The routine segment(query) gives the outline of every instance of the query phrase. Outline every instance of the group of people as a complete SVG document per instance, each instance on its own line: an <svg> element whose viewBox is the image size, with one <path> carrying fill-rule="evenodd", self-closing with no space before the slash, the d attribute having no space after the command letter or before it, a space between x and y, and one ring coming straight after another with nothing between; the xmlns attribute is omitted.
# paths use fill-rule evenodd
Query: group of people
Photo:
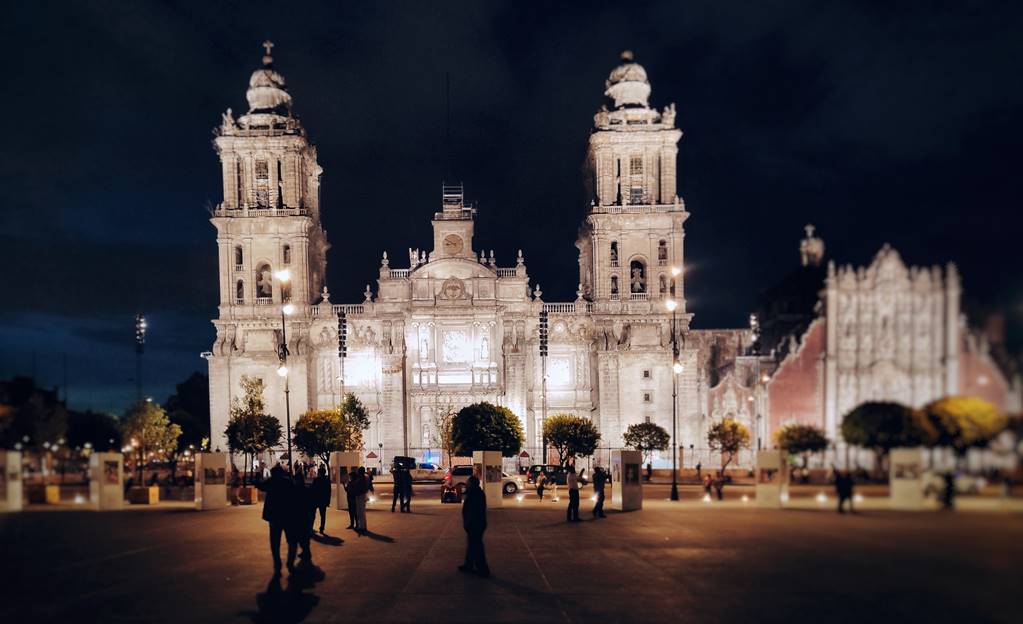
<svg viewBox="0 0 1023 624"><path fill-rule="evenodd" d="M275 573L280 573L282 566L280 547L282 533L287 543L287 566L290 571L294 569L296 553L301 561L308 563L312 561L310 541L318 509L320 516L320 534L324 532L327 507L330 503L331 489L325 468L321 467L310 486L306 487L303 472L291 476L279 464L269 471L269 478L258 483L256 487L265 493L262 517L269 525L270 546ZM301 553L296 552L301 546Z"/></svg>
<svg viewBox="0 0 1023 624"><path fill-rule="evenodd" d="M712 491L716 494L717 500L723 500L723 491L726 480L721 471L718 471L716 475L712 475L709 473L703 476L703 487L706 495L711 497ZM698 475L699 473L699 466L698 468Z"/></svg>
<svg viewBox="0 0 1023 624"><path fill-rule="evenodd" d="M569 465L566 469L566 486L568 490L569 500L566 512L568 522L580 522L579 512L580 502L580 485L586 483L585 477L581 474L577 475L574 465ZM594 519L606 517L603 510L606 483L610 482L610 477L602 467L595 467L593 471L592 483L596 497L596 501L591 513ZM555 501L557 494L557 481L542 471L536 476L535 483L538 500L543 501L545 492L548 487L554 487Z"/></svg>
<svg viewBox="0 0 1023 624"><path fill-rule="evenodd" d="M411 509L412 487L413 485L411 473L408 469L396 466L392 469L393 487L391 513L395 512L396 505L402 513L411 513Z"/></svg>
<svg viewBox="0 0 1023 624"><path fill-rule="evenodd" d="M349 518L349 525L345 528L355 530L360 537L368 532L366 517L366 506L370 492L375 492L372 475L366 471L365 467L361 466L350 474L343 469L340 473L339 480L346 494L346 501Z"/></svg>

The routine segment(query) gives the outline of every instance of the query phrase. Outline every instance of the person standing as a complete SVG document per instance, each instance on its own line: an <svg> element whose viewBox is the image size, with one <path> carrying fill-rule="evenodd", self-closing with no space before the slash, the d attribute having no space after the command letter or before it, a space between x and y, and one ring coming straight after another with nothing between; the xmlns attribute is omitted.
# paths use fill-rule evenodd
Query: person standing
<svg viewBox="0 0 1023 624"><path fill-rule="evenodd" d="M404 469L402 476L402 489L400 501L400 508L402 513L411 513L411 507L410 509L412 494L413 482L410 471Z"/></svg>
<svg viewBox="0 0 1023 624"><path fill-rule="evenodd" d="M344 490L346 499L346 504L349 517L349 525L345 528L350 529L355 529L357 522L357 513L355 499L353 494L353 490L351 486L352 476L348 474L347 467L339 467L339 480Z"/></svg>
<svg viewBox="0 0 1023 624"><path fill-rule="evenodd" d="M542 470L536 477L536 491L538 496L538 500L542 502L544 494L546 483L546 478L545 474Z"/></svg>
<svg viewBox="0 0 1023 624"><path fill-rule="evenodd" d="M391 512L394 513L396 508L402 500L404 485L404 480L403 476L404 470L395 464L392 470L392 480L393 484L392 489L392 501ZM402 511L404 511L404 504L402 501L400 504Z"/></svg>
<svg viewBox="0 0 1023 624"><path fill-rule="evenodd" d="M365 467L360 466L357 470L356 474L349 487L354 488L354 494L356 513L356 525L355 530L361 536L367 532L366 511L366 504L371 485L367 477Z"/></svg>
<svg viewBox="0 0 1023 624"><path fill-rule="evenodd" d="M474 572L483 577L488 577L490 572L486 559L483 541L483 535L487 527L485 494L481 488L479 478L475 475L471 475L468 480L462 509L463 527L467 535L467 545L464 563L458 569L463 572Z"/></svg>
<svg viewBox="0 0 1023 624"><path fill-rule="evenodd" d="M567 466L567 477L566 479L569 496L569 501L567 509L567 522L579 522L579 505L580 503L578 479L574 465Z"/></svg>
<svg viewBox="0 0 1023 624"><path fill-rule="evenodd" d="M593 471L593 486L597 499L592 512L594 519L599 518L605 518L603 507L605 499L605 493L606 475L602 467L596 467Z"/></svg>
<svg viewBox="0 0 1023 624"><path fill-rule="evenodd" d="M850 512L854 514L853 499L853 480L851 475L848 471L844 472L840 471L835 468L835 487L838 500L838 512L844 514L845 512L845 503L848 502Z"/></svg>
<svg viewBox="0 0 1023 624"><path fill-rule="evenodd" d="M302 551L299 555L300 559L306 562L311 562L310 538L315 517L316 502L310 489L306 487L303 473L299 472L293 476L293 495L292 504L289 509L289 517L285 529L285 533L288 543L288 553L287 566L290 571L294 568L295 551L297 546L302 546Z"/></svg>
<svg viewBox="0 0 1023 624"><path fill-rule="evenodd" d="M289 520L291 508L294 500L291 482L283 468L276 464L270 472L270 478L257 484L257 488L265 493L262 519L268 523L270 547L275 575L280 573L282 565L280 554L280 545L281 537ZM289 561L294 559L294 548L289 540L288 550Z"/></svg>
<svg viewBox="0 0 1023 624"><path fill-rule="evenodd" d="M702 468L702 463L698 462L696 466L696 473L697 479L698 481L702 480L702 474L701 476Z"/></svg>
<svg viewBox="0 0 1023 624"><path fill-rule="evenodd" d="M717 499L719 501L723 500L723 490L725 482L725 478L722 472L719 470L713 482L713 486L716 493Z"/></svg>
<svg viewBox="0 0 1023 624"><path fill-rule="evenodd" d="M320 533L324 535L326 512L331 500L331 485L330 480L327 476L327 467L320 465L317 477L313 480L311 488L316 507L319 511L320 518L319 529ZM315 512L312 519L315 524Z"/></svg>

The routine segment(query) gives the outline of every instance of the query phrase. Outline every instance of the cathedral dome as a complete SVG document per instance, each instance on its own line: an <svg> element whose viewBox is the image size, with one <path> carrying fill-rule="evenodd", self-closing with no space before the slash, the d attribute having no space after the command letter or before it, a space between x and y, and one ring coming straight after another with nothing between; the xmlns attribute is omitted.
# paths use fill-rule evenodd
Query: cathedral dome
<svg viewBox="0 0 1023 624"><path fill-rule="evenodd" d="M287 92L284 78L273 69L273 59L269 52L263 57L263 67L254 71L250 78L249 87L246 93L246 97L250 108L248 113L264 113L273 112L289 114L292 101L291 96Z"/></svg>
<svg viewBox="0 0 1023 624"><path fill-rule="evenodd" d="M612 70L606 83L605 95L613 99L615 108L620 108L630 106L648 107L648 100L651 89L645 69L634 61L633 52L626 50L621 55L622 64Z"/></svg>

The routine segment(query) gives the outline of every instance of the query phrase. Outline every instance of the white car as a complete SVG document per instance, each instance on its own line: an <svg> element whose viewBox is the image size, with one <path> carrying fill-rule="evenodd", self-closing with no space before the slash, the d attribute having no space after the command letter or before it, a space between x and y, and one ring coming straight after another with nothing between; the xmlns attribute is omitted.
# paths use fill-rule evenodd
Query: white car
<svg viewBox="0 0 1023 624"><path fill-rule="evenodd" d="M430 481L439 482L444 480L446 473L444 469L433 463L418 463L417 466L409 471L413 481Z"/></svg>
<svg viewBox="0 0 1023 624"><path fill-rule="evenodd" d="M473 465L461 465L455 466L443 477L446 483L462 492L468 479L473 473ZM524 489L524 485L523 480L519 477L502 472L502 492L506 495L512 495Z"/></svg>

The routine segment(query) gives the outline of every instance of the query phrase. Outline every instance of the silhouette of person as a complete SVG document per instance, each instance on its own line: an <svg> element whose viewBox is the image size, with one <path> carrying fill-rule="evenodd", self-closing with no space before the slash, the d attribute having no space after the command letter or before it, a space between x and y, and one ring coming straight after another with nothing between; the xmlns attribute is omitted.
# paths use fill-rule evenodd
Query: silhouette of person
<svg viewBox="0 0 1023 624"><path fill-rule="evenodd" d="M578 479L575 468L572 464L567 467L567 476L566 480L569 496L569 501L567 509L567 522L579 522L579 507L580 503Z"/></svg>
<svg viewBox="0 0 1023 624"><path fill-rule="evenodd" d="M358 469L349 486L353 491L356 513L356 523L355 530L361 536L367 532L366 515L366 505L368 496L371 486L367 477L365 467L360 466Z"/></svg>
<svg viewBox="0 0 1023 624"><path fill-rule="evenodd" d="M853 489L854 483L851 475L848 471L844 472L835 469L835 483L836 495L838 498L838 513L845 513L845 503L848 502L850 512L854 512L853 501Z"/></svg>
<svg viewBox="0 0 1023 624"><path fill-rule="evenodd" d="M537 476L535 481L536 485L536 492L538 496L538 500L542 502L544 494L546 483L546 475L542 470Z"/></svg>
<svg viewBox="0 0 1023 624"><path fill-rule="evenodd" d="M270 478L257 484L257 488L265 493L262 519L269 524L269 538L274 570L275 574L279 574L281 569L280 545L281 537L288 524L294 499L293 492L293 486L284 469L278 463L270 472ZM293 559L293 546L289 539L289 562Z"/></svg>
<svg viewBox="0 0 1023 624"><path fill-rule="evenodd" d="M347 467L339 467L339 480L345 492L346 501L349 518L349 525L345 528L350 529L355 529L357 522L357 512L354 494L351 485L352 476L348 472Z"/></svg>
<svg viewBox="0 0 1023 624"><path fill-rule="evenodd" d="M718 471L717 475L713 481L713 485L718 501L723 500L723 490L725 483L725 478L722 472Z"/></svg>
<svg viewBox="0 0 1023 624"><path fill-rule="evenodd" d="M412 490L413 484L410 470L403 470L402 473L401 487L400 506L401 511L405 513L410 513L411 511L410 507L412 495Z"/></svg>
<svg viewBox="0 0 1023 624"><path fill-rule="evenodd" d="M311 491L315 502L315 506L319 511L320 518L319 531L323 535L325 528L326 512L331 500L331 484L327 472L326 467L320 466L318 470L318 476L312 481ZM315 512L312 519L315 524Z"/></svg>
<svg viewBox="0 0 1023 624"><path fill-rule="evenodd" d="M605 471L600 466L593 469L593 488L597 496L597 500L593 508L592 513L594 518L602 518L606 517L603 510L603 506L605 501L605 486L607 479Z"/></svg>
<svg viewBox="0 0 1023 624"><path fill-rule="evenodd" d="M285 532L289 544L287 565L289 570L293 569L295 556L296 546L302 546L302 551L299 557L306 562L311 562L311 553L310 546L311 528L315 515L316 503L310 490L305 485L304 477L302 472L297 472L293 478L293 499Z"/></svg>
<svg viewBox="0 0 1023 624"><path fill-rule="evenodd" d="M467 535L467 545L464 563L458 569L463 572L474 572L481 576L486 577L490 575L490 571L486 559L483 541L483 535L487 527L485 494L481 488L479 478L475 475L471 475L468 480L462 509L463 527Z"/></svg>
<svg viewBox="0 0 1023 624"><path fill-rule="evenodd" d="M404 470L396 465L392 470L393 487L392 490L392 502L391 511L393 514L401 499L404 486L404 481L403 476ZM402 511L404 511L404 505L402 501L401 506Z"/></svg>

